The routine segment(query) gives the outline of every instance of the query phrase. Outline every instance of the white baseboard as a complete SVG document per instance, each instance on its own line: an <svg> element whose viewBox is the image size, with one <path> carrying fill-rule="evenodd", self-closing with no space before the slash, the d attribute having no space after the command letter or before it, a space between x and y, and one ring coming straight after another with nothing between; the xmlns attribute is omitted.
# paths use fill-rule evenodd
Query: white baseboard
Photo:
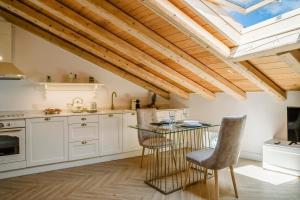
<svg viewBox="0 0 300 200"><path fill-rule="evenodd" d="M262 154L253 152L245 151L241 151L240 156L240 158L244 158L246 159L258 161L262 161Z"/></svg>
<svg viewBox="0 0 300 200"><path fill-rule="evenodd" d="M60 163L53 164L40 166L26 168L15 170L3 172L0 172L0 179L3 179L13 177L20 176L37 173L56 170L61 169L74 167L92 164L110 161L113 160L123 159L138 156L142 155L141 154L141 150L137 150L139 151L135 151L131 152L112 155L100 157L98 157L86 159L74 161L68 161Z"/></svg>

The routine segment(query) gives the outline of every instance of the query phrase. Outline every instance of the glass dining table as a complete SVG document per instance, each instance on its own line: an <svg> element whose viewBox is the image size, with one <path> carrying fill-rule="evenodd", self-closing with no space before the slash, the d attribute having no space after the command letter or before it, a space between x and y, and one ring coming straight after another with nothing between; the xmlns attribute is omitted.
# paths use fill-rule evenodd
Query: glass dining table
<svg viewBox="0 0 300 200"><path fill-rule="evenodd" d="M171 124L164 124L154 123L146 126L128 126L138 130L139 134L143 134L146 139L144 140L146 160L145 158L146 170L145 183L164 194L169 194L181 189L184 185L185 181L186 157L187 153L207 148L210 148L211 144L210 145L209 129L220 125L203 124L196 126L188 126L179 123ZM187 182L187 186L203 180L204 176L204 168L193 164L190 176ZM207 177L211 176L211 174Z"/></svg>

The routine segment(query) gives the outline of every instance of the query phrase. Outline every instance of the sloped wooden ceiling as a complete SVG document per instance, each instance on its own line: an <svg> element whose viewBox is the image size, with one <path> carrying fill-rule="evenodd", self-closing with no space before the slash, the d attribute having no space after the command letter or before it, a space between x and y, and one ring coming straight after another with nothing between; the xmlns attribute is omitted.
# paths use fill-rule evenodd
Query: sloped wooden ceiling
<svg viewBox="0 0 300 200"><path fill-rule="evenodd" d="M293 70L277 55L259 58L255 58L240 64L244 66L249 76L240 73L216 56L210 51L185 34L174 25L145 6L139 0L118 0L100 1L78 0L23 0L19 1L13 0L0 0L0 14L9 21L61 46L66 49L104 68L164 97L169 98L169 92L188 99L189 93L196 93L208 99L213 99L216 92L225 92L239 99L245 99L245 92L274 89L273 92L282 99L286 98L283 90L300 90L300 74ZM169 1L219 40L230 48L235 47L232 43L202 19L178 1Z"/></svg>

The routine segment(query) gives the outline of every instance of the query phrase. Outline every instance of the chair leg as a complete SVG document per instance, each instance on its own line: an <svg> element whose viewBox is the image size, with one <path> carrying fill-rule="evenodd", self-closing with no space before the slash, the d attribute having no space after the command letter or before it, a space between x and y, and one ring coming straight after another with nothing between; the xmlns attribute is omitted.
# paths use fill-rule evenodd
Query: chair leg
<svg viewBox="0 0 300 200"><path fill-rule="evenodd" d="M206 185L207 180L208 170L206 167L204 170L204 181L203 181Z"/></svg>
<svg viewBox="0 0 300 200"><path fill-rule="evenodd" d="M186 188L187 183L190 175L190 171L192 163L190 162L188 162L186 169L185 178L184 187L183 185L183 190L187 189Z"/></svg>
<svg viewBox="0 0 300 200"><path fill-rule="evenodd" d="M141 159L140 168L144 167L143 166L143 161L145 149L145 147L143 147L142 151L142 155Z"/></svg>
<svg viewBox="0 0 300 200"><path fill-rule="evenodd" d="M215 185L215 192L216 196L215 194L216 200L219 200L219 190L218 175L218 171L216 170L214 170Z"/></svg>
<svg viewBox="0 0 300 200"><path fill-rule="evenodd" d="M235 193L235 197L238 198L238 194L237 189L235 178L233 167L234 166L230 166L230 171L233 184Z"/></svg>

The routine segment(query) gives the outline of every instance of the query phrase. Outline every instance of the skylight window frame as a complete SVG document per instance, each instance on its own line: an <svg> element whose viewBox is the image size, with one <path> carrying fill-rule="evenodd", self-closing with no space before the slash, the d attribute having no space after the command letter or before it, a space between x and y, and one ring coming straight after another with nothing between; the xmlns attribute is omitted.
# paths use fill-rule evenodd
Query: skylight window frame
<svg viewBox="0 0 300 200"><path fill-rule="evenodd" d="M245 28L237 22L217 5L207 0L183 0L184 4L205 20L209 24L221 33L236 46L231 49L231 54L229 59L233 61L240 61L255 57L262 55L264 56L271 55L284 51L292 50L300 47L300 23L294 23L300 21L300 8L282 14L279 20L277 16L267 20Z"/></svg>
<svg viewBox="0 0 300 200"><path fill-rule="evenodd" d="M224 5L232 9L241 13L246 14L254 11L271 3L275 1L276 0L264 0L249 7L245 8L234 3L230 1L226 0L208 0L214 3L218 3L219 4Z"/></svg>

